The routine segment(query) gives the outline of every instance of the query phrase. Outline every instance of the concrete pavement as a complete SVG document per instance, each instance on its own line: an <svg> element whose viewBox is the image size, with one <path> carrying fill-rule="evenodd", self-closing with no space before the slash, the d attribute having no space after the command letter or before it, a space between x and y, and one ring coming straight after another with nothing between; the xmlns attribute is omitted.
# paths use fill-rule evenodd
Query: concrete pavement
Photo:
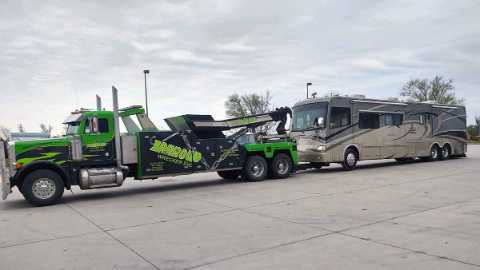
<svg viewBox="0 0 480 270"><path fill-rule="evenodd" d="M84 191L74 189L72 194L67 191L62 204L49 207L35 208L26 203L16 189L7 201L0 202L0 269L258 269L480 269L480 146L470 146L467 158L436 162L416 162L408 164L399 164L391 160L360 163L360 167L355 171L345 172L335 165L324 169L301 172L288 179L250 183L221 181L216 174L209 173L139 182L129 181L122 188Z"/></svg>

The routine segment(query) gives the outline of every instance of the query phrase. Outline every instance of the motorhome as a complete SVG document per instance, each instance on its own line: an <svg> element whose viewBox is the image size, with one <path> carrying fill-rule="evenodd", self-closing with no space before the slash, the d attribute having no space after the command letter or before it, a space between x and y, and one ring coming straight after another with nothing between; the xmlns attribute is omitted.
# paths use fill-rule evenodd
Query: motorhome
<svg viewBox="0 0 480 270"><path fill-rule="evenodd" d="M341 163L345 169L350 170L356 167L358 161L364 160L387 159L395 159L401 162L419 158L426 160L445 160L455 156L464 156L467 150L466 111L464 106L454 105L444 105L427 102L406 102L395 100L383 100L337 96L326 98L312 98L294 104L291 135L297 140L299 162L309 163L317 168L334 163Z"/></svg>

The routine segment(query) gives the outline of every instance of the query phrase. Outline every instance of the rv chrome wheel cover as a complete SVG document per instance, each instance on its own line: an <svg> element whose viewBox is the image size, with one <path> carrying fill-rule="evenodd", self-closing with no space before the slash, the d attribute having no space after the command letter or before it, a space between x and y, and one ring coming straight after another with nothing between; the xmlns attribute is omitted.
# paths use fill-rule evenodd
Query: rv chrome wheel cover
<svg viewBox="0 0 480 270"><path fill-rule="evenodd" d="M276 168L278 173L284 175L282 174L286 174L289 170L289 165L287 160L280 160L277 164L277 168Z"/></svg>
<svg viewBox="0 0 480 270"><path fill-rule="evenodd" d="M33 182L32 188L32 192L34 196L40 199L45 200L50 198L54 195L56 190L56 186L55 182L51 179L47 178L39 178Z"/></svg>
<svg viewBox="0 0 480 270"><path fill-rule="evenodd" d="M433 147L431 151L431 155L432 159L437 159L438 157L438 151L436 147Z"/></svg>
<svg viewBox="0 0 480 270"><path fill-rule="evenodd" d="M254 177L258 177L262 176L265 170L265 168L261 162L257 161L253 162L252 163L250 166L250 171Z"/></svg>
<svg viewBox="0 0 480 270"><path fill-rule="evenodd" d="M346 160L348 165L350 166L354 166L356 162L356 157L354 153L351 152L347 154Z"/></svg>
<svg viewBox="0 0 480 270"><path fill-rule="evenodd" d="M445 159L449 158L450 154L450 152L448 148L443 148L442 153L443 158Z"/></svg>

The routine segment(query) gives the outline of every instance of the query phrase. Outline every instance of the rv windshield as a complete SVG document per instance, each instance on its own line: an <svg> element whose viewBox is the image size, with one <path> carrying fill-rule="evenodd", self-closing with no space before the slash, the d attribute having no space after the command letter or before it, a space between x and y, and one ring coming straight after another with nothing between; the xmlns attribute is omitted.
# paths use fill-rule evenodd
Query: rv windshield
<svg viewBox="0 0 480 270"><path fill-rule="evenodd" d="M317 103L307 104L296 107L293 108L293 116L292 131L301 131L313 129L323 128L325 127L328 104L327 102L319 102Z"/></svg>

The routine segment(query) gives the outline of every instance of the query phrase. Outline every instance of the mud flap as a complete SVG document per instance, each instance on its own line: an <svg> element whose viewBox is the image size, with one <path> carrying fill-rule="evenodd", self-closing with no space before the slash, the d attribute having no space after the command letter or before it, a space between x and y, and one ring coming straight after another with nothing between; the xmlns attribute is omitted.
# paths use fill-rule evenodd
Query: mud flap
<svg viewBox="0 0 480 270"><path fill-rule="evenodd" d="M11 192L10 173L9 168L7 162L7 142L3 140L0 137L0 182L1 196L4 201Z"/></svg>

